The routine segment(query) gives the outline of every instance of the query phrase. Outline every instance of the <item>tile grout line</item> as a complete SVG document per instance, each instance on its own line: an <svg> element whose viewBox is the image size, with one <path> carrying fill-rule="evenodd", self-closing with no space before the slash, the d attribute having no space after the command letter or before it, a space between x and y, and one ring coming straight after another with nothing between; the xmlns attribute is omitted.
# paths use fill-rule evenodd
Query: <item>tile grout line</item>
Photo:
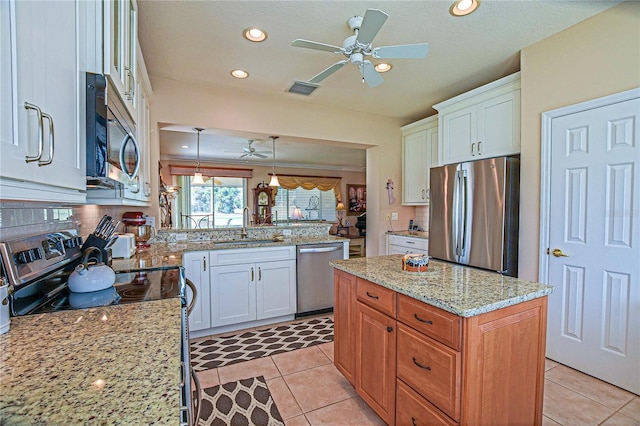
<svg viewBox="0 0 640 426"><path fill-rule="evenodd" d="M590 400L591 401L596 403L606 408L614 411L614 413L621 409L634 399L633 395L628 401L623 403L620 407L616 408L606 405L601 402L594 399L589 396L582 393L576 390L571 388L564 384L551 379L545 377L545 380L549 380L549 381L562 387L574 393ZM586 374L584 373L578 372L581 374ZM603 382L607 384L609 383ZM593 376L588 376L591 377ZM610 385L613 386L615 385Z"/></svg>

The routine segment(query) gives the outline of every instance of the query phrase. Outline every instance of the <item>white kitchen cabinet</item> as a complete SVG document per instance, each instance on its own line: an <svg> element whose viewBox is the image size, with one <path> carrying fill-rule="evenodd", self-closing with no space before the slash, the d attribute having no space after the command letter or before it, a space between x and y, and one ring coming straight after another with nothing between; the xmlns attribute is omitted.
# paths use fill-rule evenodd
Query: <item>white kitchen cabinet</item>
<svg viewBox="0 0 640 426"><path fill-rule="evenodd" d="M400 235L387 234L387 254L428 254L428 239L423 238Z"/></svg>
<svg viewBox="0 0 640 426"><path fill-rule="evenodd" d="M138 44L137 49L136 61L139 77L136 82L137 110L137 132L136 139L139 145L141 153L141 162L139 172L139 182L140 188L139 195L139 199L144 202L148 202L151 195L151 162L150 158L151 142L150 110L148 100L151 93L151 87L148 78L140 46Z"/></svg>
<svg viewBox="0 0 640 426"><path fill-rule="evenodd" d="M200 251L198 252L187 252L183 253L183 265L185 269L185 277L193 283L197 291L196 303L189 317L189 330L193 331L211 328L211 313L210 290L209 251ZM187 288L187 299L190 304L193 296L188 286Z"/></svg>
<svg viewBox="0 0 640 426"><path fill-rule="evenodd" d="M520 74L516 73L433 106L439 113L439 129L438 150L440 164L449 164L486 158L516 154L520 153Z"/></svg>
<svg viewBox="0 0 640 426"><path fill-rule="evenodd" d="M295 246L285 246L285 247L219 250L211 252L211 327L217 327L291 315L296 313L296 273Z"/></svg>
<svg viewBox="0 0 640 426"><path fill-rule="evenodd" d="M402 205L428 205L429 199L429 169L436 165L438 144L438 116L436 115L402 127L402 170L403 174L402 191Z"/></svg>
<svg viewBox="0 0 640 426"><path fill-rule="evenodd" d="M11 119L3 119L2 136L0 150L0 198L7 199L66 202L85 202L85 170L84 153L85 145L79 123L83 123L84 111L80 111L83 79L81 73L80 56L85 3L81 1L10 1L2 4L3 21L8 19L10 26L2 25L3 39L2 68L10 69L11 82L4 74L2 84L2 100L3 115L10 112ZM10 107L5 97L5 92L11 99Z"/></svg>
<svg viewBox="0 0 640 426"><path fill-rule="evenodd" d="M137 100L136 93L137 68L136 63L137 33L137 4L135 0L104 0L104 8L103 12L104 20L104 45L103 72L112 82L125 102L130 114L134 120L137 118L136 105Z"/></svg>

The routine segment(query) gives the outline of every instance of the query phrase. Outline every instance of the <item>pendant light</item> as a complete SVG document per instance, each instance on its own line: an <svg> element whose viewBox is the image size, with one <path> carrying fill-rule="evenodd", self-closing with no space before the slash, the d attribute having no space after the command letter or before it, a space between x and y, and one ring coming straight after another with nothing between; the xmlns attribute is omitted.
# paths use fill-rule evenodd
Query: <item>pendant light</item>
<svg viewBox="0 0 640 426"><path fill-rule="evenodd" d="M204 128L193 128L198 132L197 135L197 161L196 172L195 170L194 176L191 182L193 184L204 184L204 182L202 174L200 171L199 152L200 136L200 132L204 130Z"/></svg>
<svg viewBox="0 0 640 426"><path fill-rule="evenodd" d="M268 186L271 187L280 187L280 185L277 176L275 172L275 140L279 138L278 136L269 136L272 140L273 158L273 170L271 178Z"/></svg>

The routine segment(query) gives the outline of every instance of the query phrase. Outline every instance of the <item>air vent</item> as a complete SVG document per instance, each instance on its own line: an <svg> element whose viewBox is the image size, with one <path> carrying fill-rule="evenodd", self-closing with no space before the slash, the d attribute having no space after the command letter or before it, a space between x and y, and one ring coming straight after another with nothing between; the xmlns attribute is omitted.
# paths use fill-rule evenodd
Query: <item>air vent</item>
<svg viewBox="0 0 640 426"><path fill-rule="evenodd" d="M314 92L320 86L317 84L301 81L295 81L293 85L288 89L288 92L302 95L307 96Z"/></svg>

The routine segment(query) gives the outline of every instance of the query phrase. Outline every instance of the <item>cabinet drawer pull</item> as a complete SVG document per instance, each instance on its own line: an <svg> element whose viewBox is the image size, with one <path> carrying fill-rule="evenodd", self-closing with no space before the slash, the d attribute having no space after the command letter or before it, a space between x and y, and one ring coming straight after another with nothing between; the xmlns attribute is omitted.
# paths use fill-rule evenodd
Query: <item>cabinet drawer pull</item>
<svg viewBox="0 0 640 426"><path fill-rule="evenodd" d="M38 120L38 144L39 146L38 151L38 155L32 156L26 155L25 160L27 163L40 160L43 153L43 129L42 112L40 108L36 105L26 102L24 104L25 109L30 110L35 110L37 114Z"/></svg>
<svg viewBox="0 0 640 426"><path fill-rule="evenodd" d="M413 417L411 417L412 426L417 426L416 421L415 423L415 418Z"/></svg>
<svg viewBox="0 0 640 426"><path fill-rule="evenodd" d="M366 295L369 297L375 299L379 299L379 296L377 296L370 294L367 290Z"/></svg>
<svg viewBox="0 0 640 426"><path fill-rule="evenodd" d="M431 320L427 320L420 318L415 312L414 314L414 318L419 321L428 324L433 324L433 321Z"/></svg>
<svg viewBox="0 0 640 426"><path fill-rule="evenodd" d="M392 332L393 331L393 327L389 326L388 325L387 330L388 332Z"/></svg>
<svg viewBox="0 0 640 426"><path fill-rule="evenodd" d="M416 358L414 357L412 357L413 363L417 366L423 369L431 371L431 367L427 366L424 366L417 362Z"/></svg>
<svg viewBox="0 0 640 426"><path fill-rule="evenodd" d="M42 113L42 118L49 120L49 160L44 160L40 159L38 162L38 166L43 166L48 165L52 163L54 157L55 139L55 135L54 124L52 116L43 112Z"/></svg>

